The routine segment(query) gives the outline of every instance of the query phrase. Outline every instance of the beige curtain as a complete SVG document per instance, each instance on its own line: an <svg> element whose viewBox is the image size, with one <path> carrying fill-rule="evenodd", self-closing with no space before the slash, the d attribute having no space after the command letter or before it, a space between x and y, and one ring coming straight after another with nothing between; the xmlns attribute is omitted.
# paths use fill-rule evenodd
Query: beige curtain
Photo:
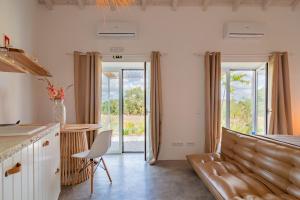
<svg viewBox="0 0 300 200"><path fill-rule="evenodd" d="M207 52L205 55L205 151L208 153L216 152L221 138L221 54L218 52Z"/></svg>
<svg viewBox="0 0 300 200"><path fill-rule="evenodd" d="M155 164L155 163L158 159L159 154L160 150L161 140L161 134L162 118L161 114L162 110L162 105L161 84L161 74L160 67L161 69L160 60L160 53L158 52L152 52L151 57L151 78L150 99L150 106L151 112L150 110L151 126L151 133L150 137L152 149L152 159L150 160L150 164Z"/></svg>
<svg viewBox="0 0 300 200"><path fill-rule="evenodd" d="M271 110L268 135L269 134L293 135L292 122L291 102L290 85L289 71L288 56L287 52L282 53L280 52L275 52L270 56L269 63L269 70L272 71L271 84L270 88L271 90Z"/></svg>
<svg viewBox="0 0 300 200"><path fill-rule="evenodd" d="M89 52L85 54L78 52L74 52L74 76L75 98L76 122L82 124L100 124L100 119L101 91L102 71L101 58L100 53L96 52ZM96 132L88 133L87 136L89 148L94 140Z"/></svg>

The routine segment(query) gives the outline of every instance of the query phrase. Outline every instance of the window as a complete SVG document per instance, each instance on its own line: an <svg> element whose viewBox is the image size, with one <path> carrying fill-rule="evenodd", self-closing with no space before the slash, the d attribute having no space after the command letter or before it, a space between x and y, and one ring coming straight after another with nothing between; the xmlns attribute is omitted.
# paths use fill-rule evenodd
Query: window
<svg viewBox="0 0 300 200"><path fill-rule="evenodd" d="M230 63L226 62L222 63L221 96L221 108L222 126L226 127L245 134L258 134L262 135L266 133L267 127L267 122L266 118L267 114L267 64L265 63L256 63L252 62L242 63Z"/></svg>

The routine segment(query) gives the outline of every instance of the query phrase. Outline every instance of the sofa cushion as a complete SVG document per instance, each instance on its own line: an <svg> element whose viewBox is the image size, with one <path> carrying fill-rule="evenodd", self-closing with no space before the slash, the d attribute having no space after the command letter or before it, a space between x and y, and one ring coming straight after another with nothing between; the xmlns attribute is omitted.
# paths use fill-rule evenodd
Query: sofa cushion
<svg viewBox="0 0 300 200"><path fill-rule="evenodd" d="M251 200L268 199L273 200L280 199L293 200L298 199L294 197L285 193L277 187L265 180L261 181L261 178L237 163L231 160L227 161L222 159L220 154L203 154L199 155L190 155L186 157L196 172L200 177L204 179L216 189L224 199L247 199Z"/></svg>
<svg viewBox="0 0 300 200"><path fill-rule="evenodd" d="M277 188L284 193L291 195L300 199L300 148L292 146L276 141L237 133L227 129L223 129L223 133L221 154L225 160L232 160L246 168L254 174L263 179ZM276 194L276 190L272 191Z"/></svg>
<svg viewBox="0 0 300 200"><path fill-rule="evenodd" d="M251 136L242 134L223 128L222 133L221 153L194 155L186 156L196 172L204 181L208 185L210 190L215 194L220 196L220 199L292 199L296 199L300 200L300 147L294 146L267 138Z"/></svg>

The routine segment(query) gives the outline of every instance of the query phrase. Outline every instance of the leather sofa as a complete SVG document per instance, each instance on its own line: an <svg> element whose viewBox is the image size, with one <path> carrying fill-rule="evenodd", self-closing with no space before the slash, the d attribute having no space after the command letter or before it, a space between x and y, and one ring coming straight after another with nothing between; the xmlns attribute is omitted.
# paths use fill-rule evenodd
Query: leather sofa
<svg viewBox="0 0 300 200"><path fill-rule="evenodd" d="M222 132L221 153L201 154L186 156L189 162L197 174L203 181L216 199L251 200L258 200L262 199L271 200L295 200L300 199L300 147L299 147L282 142L262 137L245 135L223 128Z"/></svg>

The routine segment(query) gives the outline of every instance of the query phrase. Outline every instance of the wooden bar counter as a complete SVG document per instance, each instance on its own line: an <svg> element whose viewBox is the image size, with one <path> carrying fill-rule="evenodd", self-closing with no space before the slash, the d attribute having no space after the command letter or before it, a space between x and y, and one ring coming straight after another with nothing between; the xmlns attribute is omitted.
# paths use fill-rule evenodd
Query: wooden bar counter
<svg viewBox="0 0 300 200"><path fill-rule="evenodd" d="M95 131L101 128L101 126L97 124L66 124L61 130L61 144L60 148L61 152L61 185L71 185L78 184L85 181L89 178L90 173L90 169L88 167L80 173L77 172L82 168L83 160L77 159L71 157L73 154L88 150L87 132ZM88 137L91 138L93 137Z"/></svg>

